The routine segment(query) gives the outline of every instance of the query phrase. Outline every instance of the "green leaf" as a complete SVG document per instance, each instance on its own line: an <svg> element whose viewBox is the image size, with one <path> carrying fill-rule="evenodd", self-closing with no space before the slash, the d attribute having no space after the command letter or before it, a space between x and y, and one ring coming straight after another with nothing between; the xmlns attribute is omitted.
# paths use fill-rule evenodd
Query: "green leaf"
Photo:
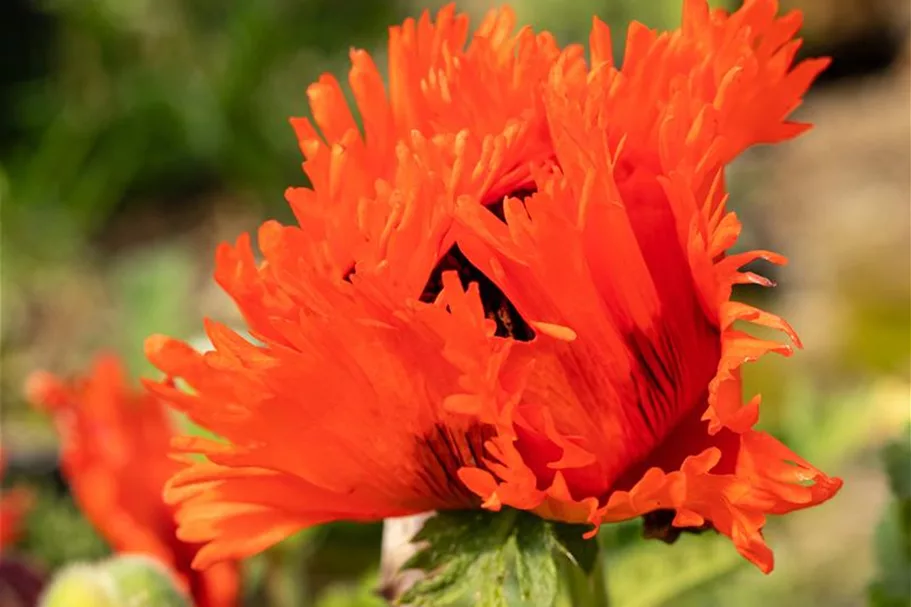
<svg viewBox="0 0 911 607"><path fill-rule="evenodd" d="M521 511L506 509L498 513L478 511L442 512L429 519L414 539L414 543L423 543L423 548L404 565L403 569L421 569L429 575L404 593L398 602L414 607L470 604L482 607L510 607L514 606L549 607L553 605L558 593L558 573L557 560L566 557L573 563L585 563L590 568L597 551L597 542L580 540L585 528L581 526L560 525Z"/></svg>
<svg viewBox="0 0 911 607"><path fill-rule="evenodd" d="M519 594L522 601L533 604L536 600L545 601L541 604L552 604L557 594L557 567L554 557L555 540L554 531L555 525L546 523L540 519L525 515L519 518L515 535L517 548L516 569Z"/></svg>
<svg viewBox="0 0 911 607"><path fill-rule="evenodd" d="M489 587L506 577L503 555L511 535L516 513L510 510L498 515L491 515L478 511L440 513L429 519L415 538L415 542L426 542L427 546L416 554L405 564L404 569L419 569L429 573L429 577L420 581L402 596L401 602L408 605L452 605L475 591L479 600L478 604L494 606L505 605L501 598L499 589ZM476 589L472 587L475 580L481 582Z"/></svg>

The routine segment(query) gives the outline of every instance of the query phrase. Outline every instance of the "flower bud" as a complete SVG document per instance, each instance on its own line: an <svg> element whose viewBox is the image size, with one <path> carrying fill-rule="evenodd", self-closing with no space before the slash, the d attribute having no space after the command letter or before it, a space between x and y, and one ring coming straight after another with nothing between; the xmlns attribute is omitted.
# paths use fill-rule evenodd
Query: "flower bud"
<svg viewBox="0 0 911 607"><path fill-rule="evenodd" d="M143 555L121 555L96 564L76 564L63 569L55 578L42 598L41 607L165 607L192 607L186 596L177 586L167 568L157 561Z"/></svg>
<svg viewBox="0 0 911 607"><path fill-rule="evenodd" d="M115 602L108 589L101 567L79 563L64 568L56 575L42 597L40 605L44 607L61 607L65 606L80 607L115 607Z"/></svg>

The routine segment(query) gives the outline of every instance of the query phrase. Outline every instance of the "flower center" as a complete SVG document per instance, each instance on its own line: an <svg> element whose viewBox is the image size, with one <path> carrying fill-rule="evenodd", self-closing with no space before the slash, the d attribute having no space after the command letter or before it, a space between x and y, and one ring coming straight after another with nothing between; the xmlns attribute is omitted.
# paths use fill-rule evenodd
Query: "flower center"
<svg viewBox="0 0 911 607"><path fill-rule="evenodd" d="M464 289L471 283L477 283L485 316L496 323L496 336L522 341L531 341L534 337L534 332L499 287L470 262L456 244L447 251L433 269L420 297L420 301L429 303L434 301L442 289L442 273L448 271L457 271ZM505 222L502 199L485 207L499 219ZM508 196L522 200L534 193L532 189L522 189Z"/></svg>
<svg viewBox="0 0 911 607"><path fill-rule="evenodd" d="M456 271L465 289L471 283L477 283L485 315L496 323L496 336L510 338L520 341L530 341L534 336L534 332L519 314L514 306L497 286L468 260L457 245L453 245L436 265L420 297L420 302L433 302L442 289L442 273L448 271Z"/></svg>

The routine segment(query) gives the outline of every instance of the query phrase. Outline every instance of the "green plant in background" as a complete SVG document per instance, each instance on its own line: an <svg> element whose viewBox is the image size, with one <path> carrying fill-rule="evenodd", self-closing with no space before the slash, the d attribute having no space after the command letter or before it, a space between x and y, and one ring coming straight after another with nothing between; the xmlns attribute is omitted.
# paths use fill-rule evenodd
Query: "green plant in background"
<svg viewBox="0 0 911 607"><path fill-rule="evenodd" d="M163 246L148 247L119 256L111 266L111 277L112 289L118 301L116 308L118 312L114 320L118 328L115 341L111 346L117 351L126 353L125 362L134 376L146 374L152 369L142 352L142 345L149 327L186 334L192 325L185 311L192 308L191 299L193 293L194 259L191 251L179 243L169 243Z"/></svg>
<svg viewBox="0 0 911 607"><path fill-rule="evenodd" d="M844 294L848 305L849 322L842 343L841 359L848 368L864 370L872 374L894 374L906 371L911 363L911 353L908 348L911 338L911 321L909 317L907 296L879 293L877 289L855 285L853 292Z"/></svg>
<svg viewBox="0 0 911 607"><path fill-rule="evenodd" d="M871 607L904 607L911 604L911 425L904 429L900 438L885 447L882 452L882 460L888 476L892 493L892 497L885 514L876 532L876 553L879 572L877 579L868 589Z"/></svg>
<svg viewBox="0 0 911 607"><path fill-rule="evenodd" d="M682 2L678 0L652 0L646 3L639 0L612 0L608 2L591 0L584 0L568 3L557 0L518 0L512 3L522 20L552 31L557 38L563 41L587 41L593 15L597 16L613 27L618 34L613 41L616 58L619 64L624 41L622 34L627 23L636 20L650 27L665 30L675 28L680 22L682 11ZM710 4L714 7L731 9L738 4L737 0L710 0Z"/></svg>
<svg viewBox="0 0 911 607"><path fill-rule="evenodd" d="M277 184L302 182L295 142L287 126L287 117L307 111L303 85L331 65L334 57L350 44L371 45L388 23L398 19L400 8L395 2L354 1L340 12L330 0L274 0L226 5L215 0L179 1L49 0L41 5L55 25L56 66L45 78L19 86L17 111L6 117L22 135L22 145L6 151L2 159L14 181L4 205L5 246L45 261L63 259L78 248L81 237L96 234L119 206L173 199L166 207L172 213L186 212L182 204L192 204L192 192L227 189L238 194L252 190L267 199L281 199ZM50 46L49 40L34 40L36 47Z"/></svg>
<svg viewBox="0 0 911 607"><path fill-rule="evenodd" d="M376 573L378 563L379 525L362 525L337 523L311 528L298 533L271 549L244 562L244 605L273 605L277 607L291 607L321 605L324 599L332 605L362 607L378 604Z"/></svg>
<svg viewBox="0 0 911 607"><path fill-rule="evenodd" d="M186 296L193 280L211 264L211 254L190 253L180 231L205 221L209 209L244 205L252 215L288 216L281 189L304 181L296 142L286 119L308 112L305 87L319 72L334 70L350 43L371 48L404 8L395 2L354 1L344 13L328 0L267 0L227 5L217 0L180 1L50 0L29 4L30 11L10 14L24 23L4 22L4 29L30 35L14 39L29 51L30 81L2 81L6 111L0 119L0 131L7 135L0 150L0 256L2 260L3 399L7 409L16 409L23 373L33 356L66 368L98 349L113 348L128 354L132 371L146 371L139 338L157 330L185 335L187 319L198 317ZM56 336L53 345L44 343L45 325L64 322L69 317L78 334ZM138 244L151 236L158 241L148 250ZM23 27L37 19L43 27ZM115 216L123 219L113 234Z"/></svg>
<svg viewBox="0 0 911 607"><path fill-rule="evenodd" d="M745 567L742 558L714 533L697 536L683 536L672 547L650 542L637 542L618 554L611 554L610 588L613 607L658 607L676 605L680 601L692 598L702 599L712 586L724 581L730 574Z"/></svg>
<svg viewBox="0 0 911 607"><path fill-rule="evenodd" d="M41 563L49 569L53 570L72 562L98 559L110 553L109 548L85 519L69 495L59 495L54 489L46 485L41 485L36 488L35 503L27 518L25 531L18 547L20 551L39 559Z"/></svg>

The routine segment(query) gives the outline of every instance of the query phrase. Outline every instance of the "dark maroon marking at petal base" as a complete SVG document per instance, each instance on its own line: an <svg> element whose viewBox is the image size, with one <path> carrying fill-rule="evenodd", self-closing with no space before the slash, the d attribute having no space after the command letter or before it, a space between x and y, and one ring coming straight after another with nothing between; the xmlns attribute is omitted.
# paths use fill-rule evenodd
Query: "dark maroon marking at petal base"
<svg viewBox="0 0 911 607"><path fill-rule="evenodd" d="M419 438L416 447L418 460L424 463L421 478L433 494L445 503L454 505L459 504L469 507L476 507L481 499L465 487L457 475L459 469L466 466L487 469L483 459L484 443L496 433L490 425L474 424L463 430L455 430L442 424L435 424L429 432Z"/></svg>
<svg viewBox="0 0 911 607"><path fill-rule="evenodd" d="M529 341L534 338L534 332L495 283L469 262L456 244L446 253L434 269L420 297L421 301L429 303L434 301L442 289L442 273L448 271L456 271L464 289L472 283L477 283L485 315L496 323L496 336L507 337L520 341Z"/></svg>

